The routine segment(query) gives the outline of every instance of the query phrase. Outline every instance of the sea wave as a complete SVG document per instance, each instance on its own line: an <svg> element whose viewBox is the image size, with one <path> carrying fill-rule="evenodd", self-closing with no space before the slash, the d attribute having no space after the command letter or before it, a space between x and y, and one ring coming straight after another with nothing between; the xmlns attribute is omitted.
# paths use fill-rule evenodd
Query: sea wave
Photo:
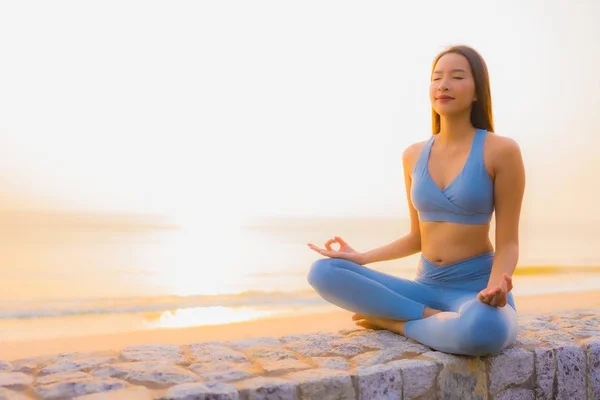
<svg viewBox="0 0 600 400"><path fill-rule="evenodd" d="M275 307L286 307L316 305L320 304L324 301L312 291L282 292L271 292L250 291L240 293L217 295L179 296L136 297L120 298L92 298L37 300L33 301L3 302L0 306L0 319L20 319L58 317L81 315L125 313L154 312L183 308L202 307Z"/></svg>

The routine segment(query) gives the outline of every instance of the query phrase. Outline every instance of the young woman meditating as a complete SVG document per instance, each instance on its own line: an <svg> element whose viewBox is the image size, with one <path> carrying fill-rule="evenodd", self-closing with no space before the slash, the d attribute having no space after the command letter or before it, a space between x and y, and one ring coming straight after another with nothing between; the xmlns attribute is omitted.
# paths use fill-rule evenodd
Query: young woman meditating
<svg viewBox="0 0 600 400"><path fill-rule="evenodd" d="M518 329L516 308L512 294L512 276L518 260L519 250L518 229L525 184L525 174L520 148L514 140L494 134L489 78L486 63L475 50L466 46L455 46L444 51L435 58L431 74L430 91L434 132L429 140L413 144L403 151L404 176L410 216L410 232L396 241L367 252L357 252L340 237L334 237L326 242L323 249L309 243L310 248L325 257L313 263L307 280L324 299L344 309L354 312L353 318L359 326L396 332L439 351L455 354L478 356L496 353L515 341ZM368 268L367 264L409 256L420 251L421 256L415 280L403 279ZM491 219L495 211L495 249L489 237ZM337 250L331 247L335 242L340 246Z"/></svg>

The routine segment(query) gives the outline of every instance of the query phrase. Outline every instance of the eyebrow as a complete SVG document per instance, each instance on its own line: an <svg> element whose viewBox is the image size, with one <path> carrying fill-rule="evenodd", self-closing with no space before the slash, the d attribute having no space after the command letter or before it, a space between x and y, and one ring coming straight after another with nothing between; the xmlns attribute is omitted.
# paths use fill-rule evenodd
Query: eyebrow
<svg viewBox="0 0 600 400"><path fill-rule="evenodd" d="M467 72L466 70L462 69L454 69L450 71L451 73L456 72ZM434 74L438 74L443 72L443 70L437 70L432 73Z"/></svg>

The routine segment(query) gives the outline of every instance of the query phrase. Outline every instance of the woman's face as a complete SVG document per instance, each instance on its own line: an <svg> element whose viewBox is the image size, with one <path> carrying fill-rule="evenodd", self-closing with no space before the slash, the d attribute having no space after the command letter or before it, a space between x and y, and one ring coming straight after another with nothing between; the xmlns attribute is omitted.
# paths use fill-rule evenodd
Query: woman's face
<svg viewBox="0 0 600 400"><path fill-rule="evenodd" d="M431 78L430 91L430 98L433 110L441 115L446 116L459 114L471 109L472 104L475 99L475 85L471 69L467 59L463 56L452 52L441 57L436 64Z"/></svg>

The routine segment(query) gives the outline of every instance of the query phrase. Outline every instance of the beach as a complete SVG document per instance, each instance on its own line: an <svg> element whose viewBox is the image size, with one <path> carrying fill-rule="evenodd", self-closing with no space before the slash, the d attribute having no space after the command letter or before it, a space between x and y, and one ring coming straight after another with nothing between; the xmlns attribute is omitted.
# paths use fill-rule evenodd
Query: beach
<svg viewBox="0 0 600 400"><path fill-rule="evenodd" d="M33 357L70 352L89 352L111 350L119 350L129 346L157 344L173 344L178 345L209 341L229 341L263 337L277 337L285 335L318 332L335 332L340 330L358 328L351 320L352 313L331 307L316 313L297 316L292 315L269 317L250 321L209 326L147 330L113 334L93 335L43 340L0 342L0 360L9 361L29 357ZM594 291L515 296L519 313L559 313L565 311L584 309L600 309L600 290Z"/></svg>

